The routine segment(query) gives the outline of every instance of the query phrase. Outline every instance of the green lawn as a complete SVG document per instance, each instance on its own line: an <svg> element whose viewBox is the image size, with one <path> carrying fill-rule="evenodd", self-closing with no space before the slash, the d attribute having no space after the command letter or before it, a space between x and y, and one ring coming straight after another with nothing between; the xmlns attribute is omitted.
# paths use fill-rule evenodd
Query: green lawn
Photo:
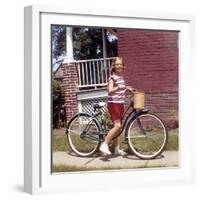
<svg viewBox="0 0 200 200"><path fill-rule="evenodd" d="M75 166L59 165L53 165L52 168L52 173L67 172L72 172L89 171L93 171L97 172L99 169L99 171L110 170L124 170L124 168L120 167L103 167L99 168L91 167L79 167ZM144 165L144 166L137 167L141 169L142 168L151 168L153 167L149 166ZM160 165L156 166L157 168L162 167L166 167L165 165L161 166L163 165ZM130 168L126 168L127 170L129 169L133 169L131 166ZM176 166L177 168L177 165L174 165L175 168ZM173 167L174 166L170 166L171 167Z"/></svg>
<svg viewBox="0 0 200 200"><path fill-rule="evenodd" d="M53 152L58 151L70 151L70 149L69 145L67 141L67 137L63 128L58 130L54 130L53 132L52 141L52 148ZM92 168L72 166L60 165L53 165L52 167L52 171L53 173L58 172L56 173L63 172L67 172L88 171L107 170L118 170L123 169L119 167L113 168L105 167L100 169L94 167ZM178 129L176 129L169 131L169 133L168 142L165 148L165 150L169 151L171 150L176 151L179 149L178 146ZM122 142L121 145L121 146L126 152L131 153L129 149L128 144ZM156 166L159 167L165 167L163 166ZM148 166L144 166L145 169ZM141 165L140 168L142 168Z"/></svg>
<svg viewBox="0 0 200 200"><path fill-rule="evenodd" d="M67 141L67 137L63 129L59 129L61 130L54 130L52 138L52 148L53 152L58 151L69 151L70 149L69 145ZM173 130L169 131L168 143L167 144L165 150L178 150L178 129ZM128 145L122 142L121 146L125 151L128 150ZM123 142L123 137L122 140Z"/></svg>

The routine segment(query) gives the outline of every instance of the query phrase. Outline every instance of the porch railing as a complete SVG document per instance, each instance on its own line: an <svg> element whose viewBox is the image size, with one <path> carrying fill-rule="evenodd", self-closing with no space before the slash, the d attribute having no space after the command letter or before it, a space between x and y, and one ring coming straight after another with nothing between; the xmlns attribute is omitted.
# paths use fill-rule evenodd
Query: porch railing
<svg viewBox="0 0 200 200"><path fill-rule="evenodd" d="M78 70L79 82L79 88L90 87L104 86L107 84L109 76L110 76L110 71L112 62L115 57L111 57L109 58L94 59L88 60L84 60L76 61L76 65Z"/></svg>

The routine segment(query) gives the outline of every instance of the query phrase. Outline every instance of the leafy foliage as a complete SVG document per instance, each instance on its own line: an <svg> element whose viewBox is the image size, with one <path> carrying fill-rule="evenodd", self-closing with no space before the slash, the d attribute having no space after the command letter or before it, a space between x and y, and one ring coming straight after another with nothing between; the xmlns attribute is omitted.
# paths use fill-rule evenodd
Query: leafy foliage
<svg viewBox="0 0 200 200"><path fill-rule="evenodd" d="M102 126L104 126L106 130L111 130L109 129L113 128L114 125L111 119L111 117L107 109L106 112L103 113L102 117L101 121L102 119Z"/></svg>
<svg viewBox="0 0 200 200"><path fill-rule="evenodd" d="M52 25L51 29L52 37L52 54L53 58L57 59L59 56L65 53L66 45L66 30L65 26L59 25Z"/></svg>
<svg viewBox="0 0 200 200"><path fill-rule="evenodd" d="M89 59L99 58L103 57L103 50L102 33L102 29L98 28L77 27L73 27L73 37L74 57L76 60ZM66 50L66 26L60 25L52 25L52 55L54 59L56 59L60 56L64 55ZM107 53L107 57L110 57L117 56L117 41L116 37L113 37L112 33L108 31L105 30L103 34L105 34L106 42Z"/></svg>
<svg viewBox="0 0 200 200"><path fill-rule="evenodd" d="M61 85L58 81L54 80L53 79L52 85L53 89L52 87L53 91L53 104L58 105L56 106L64 104L64 94L63 89Z"/></svg>
<svg viewBox="0 0 200 200"><path fill-rule="evenodd" d="M97 29L79 28L74 28L74 41L73 39L74 45L74 58L79 60L82 59L87 59L98 58L102 57L103 54L102 49L102 33L101 29Z"/></svg>
<svg viewBox="0 0 200 200"><path fill-rule="evenodd" d="M60 128L60 123L61 119L63 121L67 120L65 119L65 115L64 98L64 94L63 89L59 82L55 80L53 80L52 85L52 91L53 95L52 93L53 103L52 101L53 105L53 127L56 128Z"/></svg>

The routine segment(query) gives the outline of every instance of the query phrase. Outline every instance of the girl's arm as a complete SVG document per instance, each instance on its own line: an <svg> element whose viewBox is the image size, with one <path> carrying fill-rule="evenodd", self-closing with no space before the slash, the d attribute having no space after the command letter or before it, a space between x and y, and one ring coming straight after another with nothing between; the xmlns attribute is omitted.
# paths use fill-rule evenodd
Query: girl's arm
<svg viewBox="0 0 200 200"><path fill-rule="evenodd" d="M108 93L111 94L115 92L119 89L118 87L114 87L114 83L113 79L111 79L109 80L108 89Z"/></svg>

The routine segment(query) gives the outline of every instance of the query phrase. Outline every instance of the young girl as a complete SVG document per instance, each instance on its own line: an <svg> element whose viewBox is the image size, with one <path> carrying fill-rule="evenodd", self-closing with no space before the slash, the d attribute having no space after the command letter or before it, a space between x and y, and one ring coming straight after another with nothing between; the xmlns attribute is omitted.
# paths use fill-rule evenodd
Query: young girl
<svg viewBox="0 0 200 200"><path fill-rule="evenodd" d="M128 90L132 91L132 87L125 86L125 82L121 72L125 69L124 64L122 58L118 57L113 61L112 65L112 69L108 84L108 102L107 106L112 120L114 124L114 127L110 130L105 138L105 140L101 146L100 151L106 154L110 155L111 153L108 147L109 143L112 141L114 137L118 135L120 131L122 126L121 122L123 113L124 113L125 94L126 90ZM119 136L113 140L115 147L114 152L114 154L123 155L125 154L125 152L119 148Z"/></svg>

